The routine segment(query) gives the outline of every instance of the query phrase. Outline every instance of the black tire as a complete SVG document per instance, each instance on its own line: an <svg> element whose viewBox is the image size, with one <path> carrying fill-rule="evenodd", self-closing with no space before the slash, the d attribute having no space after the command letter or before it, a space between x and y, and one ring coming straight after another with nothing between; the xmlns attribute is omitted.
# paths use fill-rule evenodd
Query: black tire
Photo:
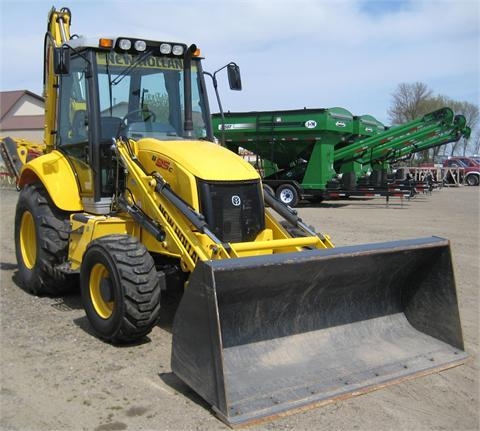
<svg viewBox="0 0 480 431"><path fill-rule="evenodd" d="M83 303L87 317L97 337L116 344L133 342L140 339L149 333L158 320L160 308L160 301L161 291L156 270L153 259L145 247L135 238L128 235L109 235L95 240L88 246L82 262L80 274L80 284Z"/></svg>
<svg viewBox="0 0 480 431"><path fill-rule="evenodd" d="M276 193L276 197L283 203L288 206L293 207L297 206L299 202L299 195L297 189L293 185L289 184L283 184L277 188Z"/></svg>
<svg viewBox="0 0 480 431"><path fill-rule="evenodd" d="M478 186L479 184L479 176L474 174L473 174L466 177L466 183L470 186Z"/></svg>
<svg viewBox="0 0 480 431"><path fill-rule="evenodd" d="M37 295L47 294L52 295L60 295L71 289L73 282L72 277L68 277L63 273L55 269L57 265L64 263L68 256L68 242L70 227L69 214L56 208L52 202L47 192L41 184L36 183L26 186L22 189L16 206L15 223L15 245L20 283L25 290Z"/></svg>

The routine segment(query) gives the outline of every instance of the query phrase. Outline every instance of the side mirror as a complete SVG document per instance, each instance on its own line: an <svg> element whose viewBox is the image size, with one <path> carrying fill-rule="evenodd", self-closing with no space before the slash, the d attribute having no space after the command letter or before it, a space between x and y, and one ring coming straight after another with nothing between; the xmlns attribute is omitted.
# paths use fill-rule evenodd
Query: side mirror
<svg viewBox="0 0 480 431"><path fill-rule="evenodd" d="M238 91L242 90L242 86L241 79L240 70L238 65L232 62L228 64L227 69L229 85L231 90L235 90Z"/></svg>
<svg viewBox="0 0 480 431"><path fill-rule="evenodd" d="M64 75L69 74L70 64L70 52L68 46L62 46L54 49L54 73L58 75Z"/></svg>

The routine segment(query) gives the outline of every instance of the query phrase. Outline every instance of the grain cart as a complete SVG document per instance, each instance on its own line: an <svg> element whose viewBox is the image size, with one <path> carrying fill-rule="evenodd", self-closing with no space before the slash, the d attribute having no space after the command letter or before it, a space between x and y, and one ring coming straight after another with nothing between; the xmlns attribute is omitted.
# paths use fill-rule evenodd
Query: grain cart
<svg viewBox="0 0 480 431"><path fill-rule="evenodd" d="M229 150L214 144L199 51L194 45L125 37L99 38L70 37L70 10L51 10L45 42L45 88L46 106L45 153L26 163L21 170L18 184L21 189L15 216L15 240L19 279L25 288L36 294L61 294L78 276L85 312L95 334L111 343L133 342L147 335L156 324L161 308L161 298L180 288L183 293L173 321L171 366L174 373L205 399L224 422L234 426L311 405L358 394L410 377L449 368L465 361L449 242L436 237L334 248L328 236L315 233L293 212L262 189L261 179L253 167ZM238 68L229 69L232 87L239 88Z"/></svg>
<svg viewBox="0 0 480 431"><path fill-rule="evenodd" d="M328 196L328 189L332 187L331 181L335 174L333 167L335 146L341 143L373 135L383 130L384 126L371 116L355 116L343 107L328 108L236 113L228 112L224 114L225 122L225 146L237 153L239 147L249 150L260 157L264 183L273 189L277 197L284 203L293 207L302 199L318 201ZM212 116L215 133L220 134L222 126L222 118L218 113ZM264 164L269 168L265 171Z"/></svg>
<svg viewBox="0 0 480 431"><path fill-rule="evenodd" d="M301 198L313 200L331 197L374 194L388 197L394 195L409 196L411 187L387 183L387 164L395 154L408 148L410 152L425 145L426 140L431 145L445 144L445 138L458 139L458 123L452 123L455 114L448 108L444 108L402 125L386 128L371 116L355 116L341 108L269 112L225 113L226 122L225 126L226 146L235 152L241 146L267 160L276 162L276 173L264 175L263 182L273 188L278 198L288 205L295 206ZM221 116L213 114L214 130L222 130ZM356 182L366 172L372 172L367 181Z"/></svg>

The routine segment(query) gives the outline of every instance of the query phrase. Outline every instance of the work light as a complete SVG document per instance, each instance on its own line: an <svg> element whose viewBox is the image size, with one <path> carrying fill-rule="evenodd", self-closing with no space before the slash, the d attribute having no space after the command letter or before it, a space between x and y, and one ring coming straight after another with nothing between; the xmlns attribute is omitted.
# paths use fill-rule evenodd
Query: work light
<svg viewBox="0 0 480 431"><path fill-rule="evenodd" d="M182 45L173 45L172 52L174 55L178 55L178 56L183 54L184 50L184 49Z"/></svg>
<svg viewBox="0 0 480 431"><path fill-rule="evenodd" d="M146 49L146 42L142 40L136 40L134 44L134 48L138 51L145 51Z"/></svg>
<svg viewBox="0 0 480 431"><path fill-rule="evenodd" d="M120 39L118 45L120 49L125 50L125 51L130 50L131 46L131 41L128 39Z"/></svg>
<svg viewBox="0 0 480 431"><path fill-rule="evenodd" d="M170 54L172 50L172 46L170 44L166 43L162 43L160 46L160 53L163 54Z"/></svg>

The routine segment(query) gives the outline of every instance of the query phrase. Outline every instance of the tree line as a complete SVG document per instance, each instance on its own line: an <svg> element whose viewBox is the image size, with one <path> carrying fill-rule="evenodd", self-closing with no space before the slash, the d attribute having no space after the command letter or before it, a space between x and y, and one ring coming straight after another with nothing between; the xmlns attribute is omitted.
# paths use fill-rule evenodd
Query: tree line
<svg viewBox="0 0 480 431"><path fill-rule="evenodd" d="M400 83L392 94L392 99L391 104L387 111L390 121L394 124L400 124L417 119L428 113L444 107L448 107L452 109L455 114L462 114L466 117L467 125L473 130L470 139L461 138L459 141L451 143L420 152L416 155L416 159L420 162L428 162L437 161L441 156L466 155L480 154L480 134L478 128L480 117L478 106L466 101L456 101L444 95L435 95L431 89L425 84L421 82L415 82L413 83Z"/></svg>

